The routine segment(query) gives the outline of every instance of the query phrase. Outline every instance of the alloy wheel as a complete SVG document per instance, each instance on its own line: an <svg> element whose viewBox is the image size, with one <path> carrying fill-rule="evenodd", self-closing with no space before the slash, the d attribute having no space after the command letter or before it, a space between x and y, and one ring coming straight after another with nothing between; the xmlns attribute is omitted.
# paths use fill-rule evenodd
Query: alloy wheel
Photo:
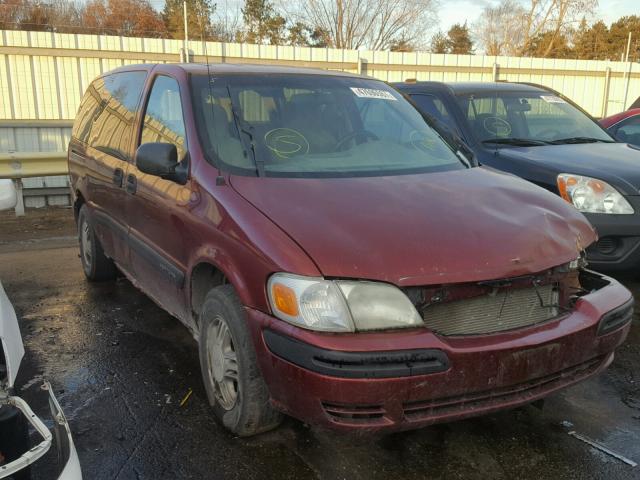
<svg viewBox="0 0 640 480"><path fill-rule="evenodd" d="M210 381L214 386L216 401L226 410L231 410L235 405L238 399L238 366L237 357L230 331L226 321L220 316L216 316L209 325L207 335L208 375Z"/></svg>
<svg viewBox="0 0 640 480"><path fill-rule="evenodd" d="M88 222L84 220L81 226L81 240L83 259L87 267L91 267L92 263L92 236L90 226Z"/></svg>

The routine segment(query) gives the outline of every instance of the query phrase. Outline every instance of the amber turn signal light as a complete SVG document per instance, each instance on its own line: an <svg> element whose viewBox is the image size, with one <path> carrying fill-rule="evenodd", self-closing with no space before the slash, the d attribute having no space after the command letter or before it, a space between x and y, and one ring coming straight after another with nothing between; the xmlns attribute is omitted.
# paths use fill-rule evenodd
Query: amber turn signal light
<svg viewBox="0 0 640 480"><path fill-rule="evenodd" d="M272 284L272 298L276 308L281 312L292 317L299 315L298 306L295 291L289 287L279 283Z"/></svg>

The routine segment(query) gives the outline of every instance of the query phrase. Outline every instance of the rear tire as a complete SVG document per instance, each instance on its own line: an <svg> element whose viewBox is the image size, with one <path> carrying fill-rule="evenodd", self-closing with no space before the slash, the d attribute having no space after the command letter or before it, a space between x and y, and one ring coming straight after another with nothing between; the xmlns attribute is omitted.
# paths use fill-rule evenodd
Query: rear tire
<svg viewBox="0 0 640 480"><path fill-rule="evenodd" d="M247 326L246 313L236 293L231 285L223 285L210 291L205 298L200 323L200 332L199 347L202 375L209 402L218 420L229 430L235 434L243 437L255 435L276 428L282 422L282 414L272 408L269 393L257 363L255 348Z"/></svg>
<svg viewBox="0 0 640 480"><path fill-rule="evenodd" d="M79 211L78 220L78 233L80 249L80 256L84 273L88 280L93 281L101 281L114 280L117 275L117 268L112 260L105 255L102 247L95 233L89 214L88 207L84 204Z"/></svg>

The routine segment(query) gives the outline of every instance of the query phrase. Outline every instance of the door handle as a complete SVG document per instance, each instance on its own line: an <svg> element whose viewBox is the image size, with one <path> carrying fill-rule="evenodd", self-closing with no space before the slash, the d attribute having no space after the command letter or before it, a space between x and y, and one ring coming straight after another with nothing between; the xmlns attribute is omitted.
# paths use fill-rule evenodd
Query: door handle
<svg viewBox="0 0 640 480"><path fill-rule="evenodd" d="M135 194L137 189L137 179L133 174L129 174L127 177L126 184L125 188L127 192L131 194Z"/></svg>
<svg viewBox="0 0 640 480"><path fill-rule="evenodd" d="M122 187L124 174L123 170L120 168L116 168L114 171L112 179L113 183L114 184L119 187Z"/></svg>

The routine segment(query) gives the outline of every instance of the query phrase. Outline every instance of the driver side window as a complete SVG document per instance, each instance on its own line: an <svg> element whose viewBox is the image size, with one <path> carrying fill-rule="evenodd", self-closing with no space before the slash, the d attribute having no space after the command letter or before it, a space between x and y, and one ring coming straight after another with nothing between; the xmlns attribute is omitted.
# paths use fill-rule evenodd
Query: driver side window
<svg viewBox="0 0 640 480"><path fill-rule="evenodd" d="M512 136L512 126L509 120L504 102L502 98L493 97L475 98L471 97L469 103L467 115L469 122L477 134L483 139L499 137L507 137Z"/></svg>
<svg viewBox="0 0 640 480"><path fill-rule="evenodd" d="M176 146L179 160L183 159L187 150L185 129L179 88L176 80L166 76L158 76L155 80L148 101L145 114L140 144L155 142L171 143Z"/></svg>

